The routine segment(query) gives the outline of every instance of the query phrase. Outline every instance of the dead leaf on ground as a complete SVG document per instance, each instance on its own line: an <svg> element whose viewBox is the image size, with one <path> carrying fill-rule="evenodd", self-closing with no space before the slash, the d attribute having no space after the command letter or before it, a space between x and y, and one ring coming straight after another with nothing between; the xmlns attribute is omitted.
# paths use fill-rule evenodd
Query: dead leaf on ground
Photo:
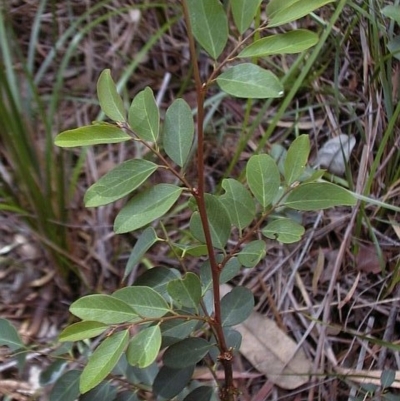
<svg viewBox="0 0 400 401"><path fill-rule="evenodd" d="M242 342L240 351L253 365L258 370L267 376L270 381L282 388L287 389L294 389L308 382L310 372L312 367L303 350L288 336L271 320L254 311L245 322L235 327L242 335Z"/></svg>
<svg viewBox="0 0 400 401"><path fill-rule="evenodd" d="M378 258L377 252L373 244L368 245L370 246L361 246L356 257L356 266L358 270L368 274L371 273L375 274L379 274L382 270L379 257Z"/></svg>

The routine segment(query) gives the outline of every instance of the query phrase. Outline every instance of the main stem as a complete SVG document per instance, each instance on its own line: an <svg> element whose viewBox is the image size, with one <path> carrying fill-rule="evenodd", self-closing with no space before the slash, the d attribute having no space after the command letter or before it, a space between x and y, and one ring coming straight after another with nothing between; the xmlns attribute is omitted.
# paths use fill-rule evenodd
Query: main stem
<svg viewBox="0 0 400 401"><path fill-rule="evenodd" d="M205 202L205 184L204 161L204 132L203 128L204 122L204 103L207 90L207 86L201 82L197 60L196 49L193 35L192 34L188 8L186 0L182 0L182 4L188 35L190 53L193 66L193 71L196 87L198 112L197 113L197 137L198 143L197 152L198 186L197 190L193 190L193 194L196 200L202 224L211 268L214 305L214 314L211 323L216 335L220 352L219 359L224 369L225 377L225 381L223 387L220 392L220 397L222 401L233 401L235 391L233 383L232 356L232 352L227 346L222 326L220 295L220 287L219 282L221 270L216 258L212 242Z"/></svg>

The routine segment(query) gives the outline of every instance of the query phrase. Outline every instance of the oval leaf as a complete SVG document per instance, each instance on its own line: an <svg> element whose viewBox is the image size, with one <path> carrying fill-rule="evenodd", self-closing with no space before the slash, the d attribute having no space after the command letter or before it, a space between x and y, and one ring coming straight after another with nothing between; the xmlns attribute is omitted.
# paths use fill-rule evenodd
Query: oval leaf
<svg viewBox="0 0 400 401"><path fill-rule="evenodd" d="M248 63L243 63L228 69L217 78L217 83L223 91L233 96L241 98L256 98L260 99L281 97L284 93L282 84L279 80L273 73L262 68L254 64Z"/></svg>
<svg viewBox="0 0 400 401"><path fill-rule="evenodd" d="M24 348L24 345L17 331L11 323L7 320L3 318L0 318L0 346L7 346L11 351L15 351L21 348Z"/></svg>
<svg viewBox="0 0 400 401"><path fill-rule="evenodd" d="M182 188L169 184L159 184L133 197L121 210L116 217L114 224L114 231L119 234L135 230L144 226L163 216L173 205L177 200L182 192Z"/></svg>
<svg viewBox="0 0 400 401"><path fill-rule="evenodd" d="M202 293L200 280L198 276L194 273L188 272L180 279L173 280L168 283L167 288L169 294L173 300L177 302L181 306L190 308L197 309L198 306L201 300Z"/></svg>
<svg viewBox="0 0 400 401"><path fill-rule="evenodd" d="M137 320L138 316L133 309L133 308L126 303L109 295L95 294L82 297L73 303L70 307L70 312L83 320L86 320L100 322L106 324L115 324Z"/></svg>
<svg viewBox="0 0 400 401"><path fill-rule="evenodd" d="M271 204L279 191L280 181L280 174L277 166L274 160L269 155L263 154L258 155L253 155L247 163L246 172L247 181L250 189L253 194L258 201L264 208Z"/></svg>
<svg viewBox="0 0 400 401"><path fill-rule="evenodd" d="M75 323L67 327L60 333L59 337L59 341L63 342L64 341L72 341L70 342L78 341L95 337L101 334L110 327L106 324L94 321L83 321L81 322Z"/></svg>
<svg viewBox="0 0 400 401"><path fill-rule="evenodd" d="M194 331L198 323L198 320L176 319L172 319L170 320L166 320L161 324L162 340L162 347L166 347L186 338Z"/></svg>
<svg viewBox="0 0 400 401"><path fill-rule="evenodd" d="M290 31L285 33L272 35L258 40L247 47L239 53L238 57L264 57L277 54L290 54L299 53L315 45L318 41L318 36L316 33L302 29Z"/></svg>
<svg viewBox="0 0 400 401"><path fill-rule="evenodd" d="M124 302L132 307L139 316L146 318L159 318L170 312L170 309L164 298L153 289L149 287L141 286L132 286L130 287L125 287L114 292L112 296Z"/></svg>
<svg viewBox="0 0 400 401"><path fill-rule="evenodd" d="M158 373L154 381L153 386L153 390L155 394L165 399L170 400L181 392L186 386L189 382L193 374L194 370L194 366L181 369L175 369L163 366Z"/></svg>
<svg viewBox="0 0 400 401"><path fill-rule="evenodd" d="M165 365L172 368L179 369L194 365L198 362L201 361L208 352L214 345L205 340L201 338L187 338L170 346L165 352L163 356L163 361Z"/></svg>
<svg viewBox="0 0 400 401"><path fill-rule="evenodd" d="M125 349L129 339L129 333L127 329L116 333L105 339L89 358L88 362L81 374L80 383L80 390L82 394L90 390L99 384L110 373L117 363Z"/></svg>
<svg viewBox="0 0 400 401"><path fill-rule="evenodd" d="M86 207L96 207L108 204L125 196L137 188L149 177L157 170L158 166L155 164L149 161L141 159L127 160L109 172L102 177L87 190L84 199Z"/></svg>
<svg viewBox="0 0 400 401"><path fill-rule="evenodd" d="M217 0L187 0L186 2L188 6L190 22L193 35L199 43L213 59L217 59L226 45L228 38L228 23L226 14L221 3Z"/></svg>
<svg viewBox="0 0 400 401"><path fill-rule="evenodd" d="M324 209L342 205L351 206L355 205L357 199L347 190L334 184L326 182L318 182L316 183L307 183L299 186L289 193L283 204L285 206L297 210L308 211Z"/></svg>
<svg viewBox="0 0 400 401"><path fill-rule="evenodd" d="M160 349L161 343L161 333L160 328L157 324L156 326L147 327L134 336L129 344L126 354L129 364L133 366L137 366L142 369L148 367L154 362L158 355Z"/></svg>
<svg viewBox="0 0 400 401"><path fill-rule="evenodd" d="M130 126L140 139L147 141L156 142L159 134L159 111L152 91L148 86L145 89L137 94L133 100L129 109L128 120Z"/></svg>
<svg viewBox="0 0 400 401"><path fill-rule="evenodd" d="M284 163L284 172L285 178L287 185L291 185L300 178L304 171L307 163L310 151L310 143L308 135L299 135L292 143L288 150Z"/></svg>
<svg viewBox="0 0 400 401"><path fill-rule="evenodd" d="M304 227L296 222L290 219L286 218L280 218L269 223L266 227L262 229L262 234L271 239L275 239L282 243L292 243L296 242L300 240L305 231Z"/></svg>
<svg viewBox="0 0 400 401"><path fill-rule="evenodd" d="M222 326L232 326L240 323L247 319L247 318L251 313L254 307L254 298L252 292L248 289L244 287L239 286L232 289L233 290L222 298L221 303Z"/></svg>
<svg viewBox="0 0 400 401"><path fill-rule="evenodd" d="M243 34L246 29L249 28L262 1L263 0L231 0L230 3L235 24L241 34Z"/></svg>
<svg viewBox="0 0 400 401"><path fill-rule="evenodd" d="M198 387L192 391L185 397L183 401L210 401L214 393L214 389L212 387L208 386L202 386Z"/></svg>
<svg viewBox="0 0 400 401"><path fill-rule="evenodd" d="M70 147L85 146L103 144L120 143L131 139L131 137L120 128L107 124L96 124L65 131L57 135L54 142L56 146L63 147Z"/></svg>
<svg viewBox="0 0 400 401"><path fill-rule="evenodd" d="M256 213L256 210L254 202L248 190L239 181L232 179L224 179L222 182L222 186L226 193L218 198L224 205L229 214L232 224L239 228L241 230L249 225L255 217Z"/></svg>
<svg viewBox="0 0 400 401"><path fill-rule="evenodd" d="M111 73L109 69L105 69L107 70L103 70L99 77L97 84L97 93L101 109L111 120L118 122L122 122L126 121L126 115L123 102L120 96L117 91L116 86L111 76Z"/></svg>
<svg viewBox="0 0 400 401"><path fill-rule="evenodd" d="M205 199L207 215L210 228L213 246L219 249L223 249L229 238L231 227L230 218L228 213L222 203L218 199L218 198L210 194L206 194ZM190 222L190 230L194 237L205 244L204 232L199 213L195 212L192 216Z"/></svg>
<svg viewBox="0 0 400 401"><path fill-rule="evenodd" d="M268 24L268 28L279 26L285 24L303 17L307 15L313 11L327 4L336 1L334 0L284 0L286 1L278 0L271 0L266 7L266 11L269 23Z"/></svg>
<svg viewBox="0 0 400 401"><path fill-rule="evenodd" d="M255 240L245 245L243 249L239 252L238 257L239 262L244 266L250 268L255 267L266 254L266 245L264 241L260 240Z"/></svg>
<svg viewBox="0 0 400 401"><path fill-rule="evenodd" d="M75 401L78 397L80 393L79 388L79 382L81 371L75 370L71 370L67 372L57 380L52 389L49 396L49 401Z"/></svg>
<svg viewBox="0 0 400 401"><path fill-rule="evenodd" d="M163 132L163 141L164 149L168 156L178 165L182 167L186 161L193 143L194 131L194 124L191 110L188 104L182 99L176 99L168 109L165 116Z"/></svg>

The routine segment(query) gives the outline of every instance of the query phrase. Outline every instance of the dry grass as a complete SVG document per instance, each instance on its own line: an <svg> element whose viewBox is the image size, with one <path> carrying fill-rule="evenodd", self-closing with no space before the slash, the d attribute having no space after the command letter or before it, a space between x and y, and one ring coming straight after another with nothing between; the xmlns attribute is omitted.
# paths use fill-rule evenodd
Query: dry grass
<svg viewBox="0 0 400 401"><path fill-rule="evenodd" d="M257 310L274 320L302 346L313 365L313 375L309 384L295 390L281 390L262 376L245 374L256 371L244 358L237 358L235 369L242 400L334 400L375 399L364 395L360 382L366 378L379 384L380 372L390 369L400 372L400 355L395 347L400 323L398 316L400 293L398 288L400 261L399 213L361 202L352 210L342 208L303 216L307 231L300 244L285 247L275 242L268 243L268 257L256 268L244 271L235 281L251 289L257 300ZM256 149L269 149L275 142L287 146L297 133L309 133L315 155L325 141L340 132L355 135L357 142L344 177L332 177L357 192L400 207L399 143L400 137L397 115L399 63L386 60L384 21L378 12L383 2L349 2L293 99L282 109L282 103L272 102L267 109L260 102L250 106L235 99L219 99L207 128L210 138L206 146L209 190L218 189L218 180L227 173L234 176L241 174L244 163ZM94 12L88 12L97 1L50 2L41 12L40 28L32 65L39 90L53 118L53 133L88 123L97 118L98 108L95 99L96 78L104 68L110 68L114 77L118 78L127 102L146 85L152 86L162 110L181 93L194 108L194 96L185 30L181 22L171 24L176 11L154 2L108 1ZM93 210L84 210L82 201L85 190L106 171L127 158L144 156L145 149L117 145L69 153L65 167L72 177L73 187L68 186L68 255L80 272L81 282L62 283L46 261L40 237L28 229L22 219L11 212L0 213L0 245L17 244L17 233L32 247L21 246L6 252L7 260L0 260L2 316L19 323L21 333L34 340L54 335L68 318L66 307L53 307L52 302L70 302L71 297L59 296L57 290L67 285L75 290L74 297L95 291L111 292L120 285L124 267L135 239L131 236L117 237L112 233L112 224L116 211L115 205ZM37 1L10 1L7 12L22 51L27 54L33 23L39 10ZM175 265L167 246L159 245L134 272L131 279L147 267L162 264ZM277 58L270 64L281 76L290 70L293 59ZM177 227L186 227L188 215L176 215L168 227L173 238ZM0 150L1 166L12 180L14 167L5 153ZM400 400L400 376L389 393ZM69 36L68 29L82 14L86 17ZM203 74L210 72L211 62L204 57L201 66ZM328 7L318 17L327 22L333 11ZM288 91L306 60L286 83ZM313 30L319 25L310 18L302 22ZM40 142L42 127L34 125L35 135ZM142 9L130 8L134 3L151 5ZM14 374L4 370L2 379ZM57 44L53 59L48 58ZM50 94L58 93L56 100Z"/></svg>

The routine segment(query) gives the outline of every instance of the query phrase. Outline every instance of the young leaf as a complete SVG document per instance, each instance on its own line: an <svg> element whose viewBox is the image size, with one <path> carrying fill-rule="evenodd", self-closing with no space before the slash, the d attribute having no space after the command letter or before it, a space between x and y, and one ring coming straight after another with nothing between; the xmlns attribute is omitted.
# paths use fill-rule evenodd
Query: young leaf
<svg viewBox="0 0 400 401"><path fill-rule="evenodd" d="M267 226L261 230L262 234L268 238L277 240L282 243L287 243L287 244L296 242L300 240L305 231L304 227L296 222L290 219L286 218L280 218L267 224Z"/></svg>
<svg viewBox="0 0 400 401"><path fill-rule="evenodd" d="M204 339L195 337L190 337L192 338L187 338L170 346L165 352L163 356L163 361L165 366L172 368L179 369L194 365L198 362L203 359L208 352L214 345Z"/></svg>
<svg viewBox="0 0 400 401"><path fill-rule="evenodd" d="M229 214L232 224L239 228L241 230L249 225L256 215L256 210L254 202L248 190L239 181L232 179L224 179L222 182L222 186L226 193L218 198L224 205Z"/></svg>
<svg viewBox="0 0 400 401"><path fill-rule="evenodd" d="M190 22L193 35L199 43L213 59L217 59L223 50L228 40L228 23L226 14L221 3L217 0L187 0Z"/></svg>
<svg viewBox="0 0 400 401"><path fill-rule="evenodd" d="M222 203L218 199L216 196L207 193L205 197L206 208L210 229L213 246L219 249L223 249L229 238L231 228L231 224L229 215ZM194 212L190 221L190 230L193 236L201 242L205 243L204 231L201 222L200 216L198 212Z"/></svg>
<svg viewBox="0 0 400 401"><path fill-rule="evenodd" d="M244 321L251 313L254 307L254 298L252 292L248 289L244 287L234 287L231 292L224 296L221 301L222 326L231 326L236 325Z"/></svg>
<svg viewBox="0 0 400 401"><path fill-rule="evenodd" d="M132 250L125 268L124 279L130 274L136 264L138 264L144 255L150 248L153 244L159 240L155 231L153 227L147 227L141 234L137 240Z"/></svg>
<svg viewBox="0 0 400 401"><path fill-rule="evenodd" d="M276 34L257 40L244 49L239 53L238 57L264 57L277 54L290 54L299 53L315 45L318 41L318 36L316 33L302 29L285 32L282 34Z"/></svg>
<svg viewBox="0 0 400 401"><path fill-rule="evenodd" d="M246 177L250 190L258 201L264 208L271 204L279 189L280 183L280 174L277 166L274 160L269 155L263 154L258 155L253 155L248 161L246 169Z"/></svg>
<svg viewBox="0 0 400 401"><path fill-rule="evenodd" d="M159 134L159 111L151 88L147 87L137 94L133 100L129 109L128 117L129 125L135 132L140 139L152 142L156 142Z"/></svg>
<svg viewBox="0 0 400 401"><path fill-rule="evenodd" d="M80 393L79 388L79 382L81 371L75 370L68 371L57 380L52 389L49 396L49 401L75 401L78 397Z"/></svg>
<svg viewBox="0 0 400 401"><path fill-rule="evenodd" d="M122 122L126 121L126 113L124 107L123 101L118 93L114 82L111 76L111 73L109 69L105 69L107 70L103 70L99 77L97 84L97 93L101 109L111 120L118 122Z"/></svg>
<svg viewBox="0 0 400 401"><path fill-rule="evenodd" d="M289 193L283 204L285 206L297 210L308 211L324 209L342 205L351 206L356 205L356 198L347 190L334 184L326 182L316 182L310 183L302 184Z"/></svg>
<svg viewBox="0 0 400 401"><path fill-rule="evenodd" d="M81 393L87 392L99 384L110 373L117 363L125 349L129 339L129 330L125 330L116 333L105 339L89 358L88 362L81 374L80 383L80 389Z"/></svg>
<svg viewBox="0 0 400 401"><path fill-rule="evenodd" d="M86 207L97 207L111 203L127 195L138 187L157 170L158 166L152 162L142 159L132 159L124 162L103 176L87 190L84 199Z"/></svg>
<svg viewBox="0 0 400 401"><path fill-rule="evenodd" d="M293 141L288 150L284 163L284 173L286 182L288 186L292 185L303 173L305 169L308 159L310 151L310 143L308 135L301 135Z"/></svg>
<svg viewBox="0 0 400 401"><path fill-rule="evenodd" d="M236 26L242 35L245 31L245 30L249 28L262 1L263 0L231 0L230 4L231 6L234 21Z"/></svg>
<svg viewBox="0 0 400 401"><path fill-rule="evenodd" d="M284 93L282 84L276 76L271 72L251 63L243 63L228 69L220 75L216 80L221 89L225 92L233 96L241 98L255 98L260 99L281 97Z"/></svg>
<svg viewBox="0 0 400 401"><path fill-rule="evenodd" d="M71 325L67 327L60 333L59 337L59 341L63 342L65 341L69 341L73 342L98 336L108 329L109 325L94 321L81 321L83 322L78 322Z"/></svg>
<svg viewBox="0 0 400 401"><path fill-rule="evenodd" d="M208 386L199 386L189 393L183 400L184 401L210 401L214 393L214 389L212 387Z"/></svg>
<svg viewBox="0 0 400 401"><path fill-rule="evenodd" d="M62 132L57 135L54 142L56 146L63 147L71 147L118 143L126 141L132 138L120 128L107 124L103 125L99 125L94 125L86 126Z"/></svg>
<svg viewBox="0 0 400 401"><path fill-rule="evenodd" d="M238 254L238 259L241 264L246 267L250 268L255 267L266 254L266 245L264 241L260 240L256 240L248 243L244 247Z"/></svg>
<svg viewBox="0 0 400 401"><path fill-rule="evenodd" d="M146 225L161 217L168 212L168 211L178 199L182 191L182 188L169 184L158 184L139 194L134 197L121 209L116 218L114 224L114 231L119 234L133 231Z"/></svg>
<svg viewBox="0 0 400 401"><path fill-rule="evenodd" d="M181 306L190 308L197 309L198 306L201 300L202 293L200 281L199 277L195 273L188 272L181 279L172 280L168 283L167 288L169 294L173 300L177 302Z"/></svg>
<svg viewBox="0 0 400 401"><path fill-rule="evenodd" d="M95 321L106 324L115 324L137 320L139 315L126 303L109 295L97 294L82 297L70 305L70 312L83 320Z"/></svg>
<svg viewBox="0 0 400 401"><path fill-rule="evenodd" d="M278 0L271 0L266 7L266 11L268 19L268 28L279 26L285 24L303 17L315 10L327 4L335 1L335 0L285 0L286 1Z"/></svg>
<svg viewBox="0 0 400 401"><path fill-rule="evenodd" d="M147 318L159 318L170 312L170 309L164 298L153 289L149 287L139 286L128 286L114 292L112 296L131 306L139 316Z"/></svg>
<svg viewBox="0 0 400 401"><path fill-rule="evenodd" d="M182 167L186 161L193 143L194 131L194 124L191 110L188 104L182 99L176 99L168 109L165 116L163 132L163 141L164 149L168 156L178 165Z"/></svg>
<svg viewBox="0 0 400 401"><path fill-rule="evenodd" d="M144 329L134 336L129 344L126 354L127 359L130 365L137 366L142 369L147 367L151 365L156 359L160 349L161 343L161 333L160 328L157 324L156 326L151 326Z"/></svg>
<svg viewBox="0 0 400 401"><path fill-rule="evenodd" d="M186 387L190 380L193 374L195 365L180 369L173 369L166 366L163 366L158 373L154 381L153 386L153 390L156 395L164 399L169 400L173 398L177 395Z"/></svg>

